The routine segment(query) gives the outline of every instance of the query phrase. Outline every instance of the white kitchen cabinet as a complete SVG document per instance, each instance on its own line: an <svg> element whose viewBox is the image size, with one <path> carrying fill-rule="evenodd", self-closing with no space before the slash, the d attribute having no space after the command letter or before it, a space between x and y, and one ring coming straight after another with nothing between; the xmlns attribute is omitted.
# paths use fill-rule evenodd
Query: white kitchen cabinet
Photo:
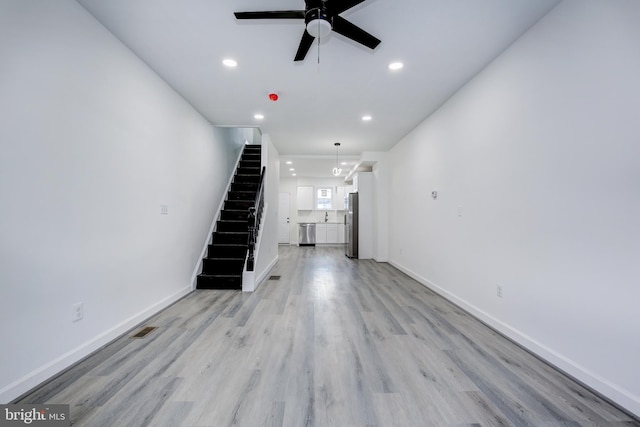
<svg viewBox="0 0 640 427"><path fill-rule="evenodd" d="M353 192L353 186L338 186L336 189L336 197L335 202L336 210L341 211L346 209L345 204L345 198L348 197L349 193Z"/></svg>
<svg viewBox="0 0 640 427"><path fill-rule="evenodd" d="M327 224L318 223L317 225L316 223L316 242L317 244L321 244L328 243L327 238Z"/></svg>
<svg viewBox="0 0 640 427"><path fill-rule="evenodd" d="M338 224L326 224L326 242L334 244L338 243Z"/></svg>
<svg viewBox="0 0 640 427"><path fill-rule="evenodd" d="M334 203L335 209L340 211L341 210L345 210L345 208L344 199L346 195L345 188L344 186L338 186L336 189L336 195Z"/></svg>
<svg viewBox="0 0 640 427"><path fill-rule="evenodd" d="M345 225L343 224L337 224L338 232L337 230L338 236L337 244L344 244L345 242Z"/></svg>
<svg viewBox="0 0 640 427"><path fill-rule="evenodd" d="M316 244L335 244L344 243L344 224L330 223L317 223L316 226ZM342 242L341 242L340 231L341 229L342 235Z"/></svg>
<svg viewBox="0 0 640 427"><path fill-rule="evenodd" d="M309 210L309 211L314 209L314 187L310 186L298 186L297 189L297 210Z"/></svg>

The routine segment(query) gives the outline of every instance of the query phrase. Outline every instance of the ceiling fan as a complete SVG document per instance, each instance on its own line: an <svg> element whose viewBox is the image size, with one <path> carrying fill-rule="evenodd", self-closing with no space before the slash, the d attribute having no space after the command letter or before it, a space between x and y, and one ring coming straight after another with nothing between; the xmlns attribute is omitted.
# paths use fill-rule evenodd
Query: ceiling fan
<svg viewBox="0 0 640 427"><path fill-rule="evenodd" d="M375 49L381 41L375 37L338 15L366 0L305 0L305 10L297 10L241 12L235 12L235 18L240 19L304 19L306 27L299 45L294 61L300 61L304 59L316 37L324 37L333 31L357 42L371 49Z"/></svg>

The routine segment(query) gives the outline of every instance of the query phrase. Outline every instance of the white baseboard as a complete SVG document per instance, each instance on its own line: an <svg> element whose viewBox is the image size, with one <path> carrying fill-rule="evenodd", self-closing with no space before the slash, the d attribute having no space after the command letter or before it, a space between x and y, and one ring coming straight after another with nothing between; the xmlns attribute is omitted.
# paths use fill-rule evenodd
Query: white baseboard
<svg viewBox="0 0 640 427"><path fill-rule="evenodd" d="M190 284L178 292L154 304L137 314L127 319L103 333L31 372L0 390L0 403L7 403L14 400L83 359L102 347L108 344L150 317L192 292L192 288Z"/></svg>
<svg viewBox="0 0 640 427"><path fill-rule="evenodd" d="M243 274L243 285L242 292L252 292L256 290L259 286L265 280L272 269L274 268L278 261L279 257L277 255L256 279L255 271L247 272L245 271Z"/></svg>
<svg viewBox="0 0 640 427"><path fill-rule="evenodd" d="M388 261L391 265L470 314L546 362L593 390L616 405L640 418L640 397L614 384L590 371L569 358L557 352L507 324L495 318L487 313L400 264L394 261Z"/></svg>
<svg viewBox="0 0 640 427"><path fill-rule="evenodd" d="M256 288L265 280L271 271L275 266L279 260L279 256L276 255L276 256L260 275L256 281Z"/></svg>

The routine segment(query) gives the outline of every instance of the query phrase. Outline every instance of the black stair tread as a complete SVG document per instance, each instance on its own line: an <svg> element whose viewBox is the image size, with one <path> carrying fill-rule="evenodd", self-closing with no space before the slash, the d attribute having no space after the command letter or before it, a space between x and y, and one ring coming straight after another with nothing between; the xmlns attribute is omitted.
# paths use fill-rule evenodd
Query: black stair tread
<svg viewBox="0 0 640 427"><path fill-rule="evenodd" d="M242 273L238 274L206 274L204 273L199 275L199 277L206 278L238 278L242 277Z"/></svg>
<svg viewBox="0 0 640 427"><path fill-rule="evenodd" d="M239 191L233 190L228 193L227 201L231 201L235 200L250 201L254 201L257 192L255 191Z"/></svg>
<svg viewBox="0 0 640 427"><path fill-rule="evenodd" d="M240 277L242 276L242 272L238 272L240 273L202 273L197 276L205 278L222 277Z"/></svg>
<svg viewBox="0 0 640 427"><path fill-rule="evenodd" d="M243 206L242 201L228 201L224 203L227 208L235 207L240 209L231 209L236 212L240 211L242 212L246 212L248 216L248 214L249 208L253 207L253 203L245 204Z"/></svg>
<svg viewBox="0 0 640 427"><path fill-rule="evenodd" d="M243 247L247 248L247 244L241 243L213 243L209 245L211 246L226 247L232 247L236 248L239 247Z"/></svg>
<svg viewBox="0 0 640 427"><path fill-rule="evenodd" d="M229 216L233 217L237 217L239 216L243 219L247 219L248 217L248 209L225 209L223 213L225 214L225 217L229 217Z"/></svg>
<svg viewBox="0 0 640 427"><path fill-rule="evenodd" d="M207 254L207 257L212 256L216 258L202 258L205 259L225 259L233 261L237 259L240 256L244 257L242 259L246 259L247 250L245 249L241 254L237 253L233 253L229 254L229 258L225 258L226 254L215 253L213 254ZM215 252L217 251L213 251L211 252Z"/></svg>
<svg viewBox="0 0 640 427"><path fill-rule="evenodd" d="M246 244L233 244L225 243L221 244L219 243L209 244L210 247L214 247L222 249L226 249L230 250L235 249L241 249L248 250L248 248ZM238 256L236 253L234 256ZM209 248L212 249L214 248Z"/></svg>
<svg viewBox="0 0 640 427"><path fill-rule="evenodd" d="M199 275L198 278L197 288L200 289L223 290L242 290L242 275L233 275L231 276L227 275L223 276L217 275Z"/></svg>
<svg viewBox="0 0 640 427"><path fill-rule="evenodd" d="M211 260L230 261L235 260L240 261L244 261L245 259L245 257L231 257L227 258L221 257L206 257L203 259Z"/></svg>

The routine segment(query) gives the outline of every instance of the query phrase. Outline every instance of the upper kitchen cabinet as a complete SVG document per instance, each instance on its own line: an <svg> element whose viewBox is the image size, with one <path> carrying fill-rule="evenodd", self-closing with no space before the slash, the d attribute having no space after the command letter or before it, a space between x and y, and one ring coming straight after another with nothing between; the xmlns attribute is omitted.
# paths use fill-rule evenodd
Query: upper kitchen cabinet
<svg viewBox="0 0 640 427"><path fill-rule="evenodd" d="M300 210L310 210L308 211L314 210L314 187L310 186L298 186L297 189L297 209Z"/></svg>
<svg viewBox="0 0 640 427"><path fill-rule="evenodd" d="M338 186L336 189L336 194L335 201L334 205L336 210L340 211L345 210L345 199L352 190L352 186Z"/></svg>
<svg viewBox="0 0 640 427"><path fill-rule="evenodd" d="M344 199L346 195L345 187L339 185L336 189L336 195L334 205L336 210L345 210L345 206Z"/></svg>

